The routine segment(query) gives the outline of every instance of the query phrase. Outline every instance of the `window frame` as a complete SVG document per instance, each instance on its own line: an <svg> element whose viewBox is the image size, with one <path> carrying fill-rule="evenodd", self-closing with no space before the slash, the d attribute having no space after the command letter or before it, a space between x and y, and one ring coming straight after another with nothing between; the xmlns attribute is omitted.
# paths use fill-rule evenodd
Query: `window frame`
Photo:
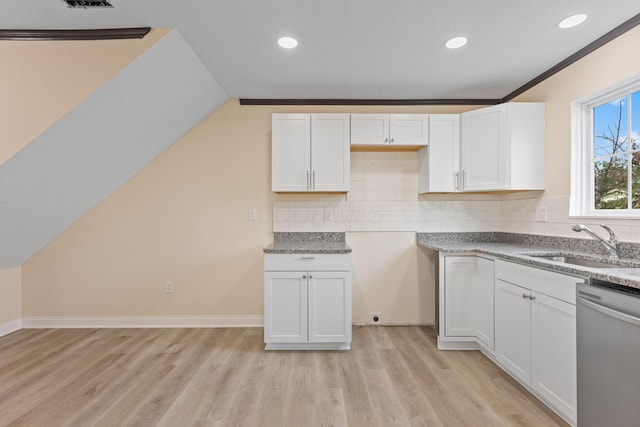
<svg viewBox="0 0 640 427"><path fill-rule="evenodd" d="M622 219L640 219L640 209L624 209L596 210L594 206L594 172L592 164L594 143L593 126L593 108L628 95L640 90L640 74L636 74L631 78L608 87L598 92L572 102L571 107L571 187L569 217L579 218Z"/></svg>

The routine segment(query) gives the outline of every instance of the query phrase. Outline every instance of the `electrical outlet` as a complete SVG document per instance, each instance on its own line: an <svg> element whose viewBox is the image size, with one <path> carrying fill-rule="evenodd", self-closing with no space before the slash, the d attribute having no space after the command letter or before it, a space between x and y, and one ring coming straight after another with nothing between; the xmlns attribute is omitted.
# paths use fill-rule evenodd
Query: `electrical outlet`
<svg viewBox="0 0 640 427"><path fill-rule="evenodd" d="M257 219L257 209L255 208L250 208L248 212L248 220L251 221L256 221Z"/></svg>
<svg viewBox="0 0 640 427"><path fill-rule="evenodd" d="M381 322L381 313L379 312L371 312L370 315L371 324L380 324Z"/></svg>
<svg viewBox="0 0 640 427"><path fill-rule="evenodd" d="M535 221L538 222L547 222L547 208L545 207L538 207L540 208L536 208L535 215Z"/></svg>
<svg viewBox="0 0 640 427"><path fill-rule="evenodd" d="M173 281L167 280L165 283L164 292L167 293L173 293L174 291L174 285Z"/></svg>
<svg viewBox="0 0 640 427"><path fill-rule="evenodd" d="M334 221L335 219L335 209L329 208L325 208L324 215L324 219L327 221Z"/></svg>

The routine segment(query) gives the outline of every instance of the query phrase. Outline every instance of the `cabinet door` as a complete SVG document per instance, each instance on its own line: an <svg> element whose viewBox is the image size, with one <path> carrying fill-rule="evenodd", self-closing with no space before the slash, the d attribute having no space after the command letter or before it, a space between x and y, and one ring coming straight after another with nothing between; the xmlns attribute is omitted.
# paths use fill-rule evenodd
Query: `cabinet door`
<svg viewBox="0 0 640 427"><path fill-rule="evenodd" d="M350 118L348 114L312 114L311 119L311 191L348 191L350 187L350 146L349 142L350 128Z"/></svg>
<svg viewBox="0 0 640 427"><path fill-rule="evenodd" d="M529 290L498 279L495 282L495 347L497 360L501 365L515 376L527 384L530 384L531 376L531 304L529 299L522 296L530 296Z"/></svg>
<svg viewBox="0 0 640 427"><path fill-rule="evenodd" d="M460 118L459 114L431 114L429 118L429 146L421 149L419 155L419 193L434 192L455 192L459 190L460 180L459 172Z"/></svg>
<svg viewBox="0 0 640 427"><path fill-rule="evenodd" d="M429 140L429 114L392 114L389 118L389 142L391 145L404 146L424 146L428 144Z"/></svg>
<svg viewBox="0 0 640 427"><path fill-rule="evenodd" d="M272 114L272 191L291 191L295 192L306 191L310 188L311 171L310 156L310 128L310 114Z"/></svg>
<svg viewBox="0 0 640 427"><path fill-rule="evenodd" d="M475 336L476 325L477 293L477 281L475 263L475 257L469 256L447 256L445 262L445 336L466 336L471 337Z"/></svg>
<svg viewBox="0 0 640 427"><path fill-rule="evenodd" d="M306 273L300 272L265 272L264 321L264 338L266 343L294 343L307 342L307 318L308 314L307 303L308 294Z"/></svg>
<svg viewBox="0 0 640 427"><path fill-rule="evenodd" d="M462 114L461 157L462 191L498 190L506 188L506 165L505 160L510 153L505 152L508 148L506 143L507 137L506 108L503 104L487 108Z"/></svg>
<svg viewBox="0 0 640 427"><path fill-rule="evenodd" d="M477 321L476 337L489 347L490 349L494 348L494 261L479 257L476 260L476 268L478 284L477 287L477 301L478 305L477 314L478 314Z"/></svg>
<svg viewBox="0 0 640 427"><path fill-rule="evenodd" d="M533 293L532 320L532 386L568 417L576 422L577 393L576 336L576 309L574 305L542 294Z"/></svg>
<svg viewBox="0 0 640 427"><path fill-rule="evenodd" d="M351 331L352 327L351 312L351 272L309 272L309 290L308 301L309 309L308 338L309 342L351 342Z"/></svg>
<svg viewBox="0 0 640 427"><path fill-rule="evenodd" d="M388 145L389 141L389 114L351 114L351 145Z"/></svg>

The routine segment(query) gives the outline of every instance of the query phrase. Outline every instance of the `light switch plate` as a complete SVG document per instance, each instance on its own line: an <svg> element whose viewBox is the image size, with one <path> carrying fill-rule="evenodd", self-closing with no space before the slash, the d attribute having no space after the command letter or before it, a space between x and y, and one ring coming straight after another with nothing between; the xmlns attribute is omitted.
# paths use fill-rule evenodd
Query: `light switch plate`
<svg viewBox="0 0 640 427"><path fill-rule="evenodd" d="M250 208L248 212L248 220L251 221L256 221L257 219L257 209L255 208Z"/></svg>

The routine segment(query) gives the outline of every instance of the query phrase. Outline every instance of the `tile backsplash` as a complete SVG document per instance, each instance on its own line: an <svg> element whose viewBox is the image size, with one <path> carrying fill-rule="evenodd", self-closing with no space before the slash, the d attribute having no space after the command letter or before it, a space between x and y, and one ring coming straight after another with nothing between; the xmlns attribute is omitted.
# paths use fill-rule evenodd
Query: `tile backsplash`
<svg viewBox="0 0 640 427"><path fill-rule="evenodd" d="M351 157L351 190L342 201L276 201L273 206L273 223L275 232L298 231L491 231L499 230L501 221L501 209L499 201L420 200L418 196L418 152L352 152Z"/></svg>
<svg viewBox="0 0 640 427"><path fill-rule="evenodd" d="M594 231L599 232L596 224L605 223L611 226L623 241L640 241L640 220L592 220L569 218L569 196L545 197L542 192L527 192L511 194L477 195L472 194L440 196L418 196L418 152L351 152L351 191L341 200L324 200L320 194L317 201L276 201L273 205L273 232L326 231L406 231L433 232L496 231L590 238L583 233L577 234L571 230L571 225L580 222L595 227ZM536 212L539 208L546 209L546 222L536 221ZM456 198L459 200L431 200L435 198Z"/></svg>

